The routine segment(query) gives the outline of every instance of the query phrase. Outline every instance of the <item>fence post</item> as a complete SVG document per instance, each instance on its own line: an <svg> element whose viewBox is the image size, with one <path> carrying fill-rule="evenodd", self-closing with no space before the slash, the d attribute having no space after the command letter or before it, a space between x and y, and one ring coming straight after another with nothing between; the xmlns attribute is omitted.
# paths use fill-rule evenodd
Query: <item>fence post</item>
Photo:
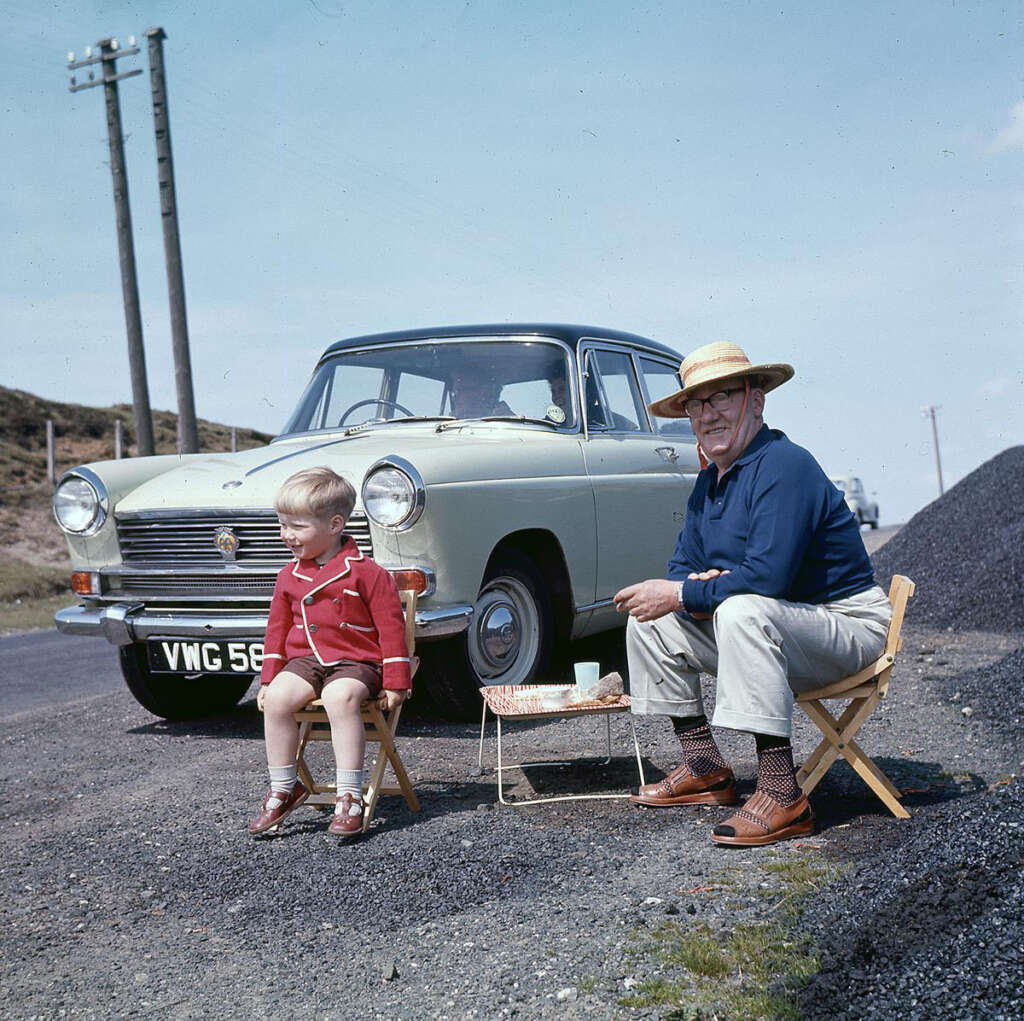
<svg viewBox="0 0 1024 1021"><path fill-rule="evenodd" d="M114 459L122 459L123 455L123 425L120 418L116 418L114 424Z"/></svg>
<svg viewBox="0 0 1024 1021"><path fill-rule="evenodd" d="M55 438L54 423L52 419L46 419L47 466L47 476L51 485L56 485L55 466Z"/></svg>
<svg viewBox="0 0 1024 1021"><path fill-rule="evenodd" d="M231 451L236 453L237 449L237 432L236 427L231 426Z"/></svg>

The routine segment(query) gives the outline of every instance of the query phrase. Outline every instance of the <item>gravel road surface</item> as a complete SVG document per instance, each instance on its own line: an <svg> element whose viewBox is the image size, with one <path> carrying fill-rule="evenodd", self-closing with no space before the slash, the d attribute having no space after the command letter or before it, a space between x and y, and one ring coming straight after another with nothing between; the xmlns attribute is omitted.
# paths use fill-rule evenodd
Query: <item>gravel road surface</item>
<svg viewBox="0 0 1024 1021"><path fill-rule="evenodd" d="M718 849L708 841L721 809L638 810L619 800L574 802L517 809L495 806L494 773L476 771L478 728L406 715L400 740L424 807L413 817L399 799L383 799L373 831L359 843L339 847L316 810L299 809L278 837L253 841L244 828L265 787L260 721L251 700L230 715L204 723L168 724L146 714L117 681L109 647L66 642L47 632L0 643L5 691L1 725L3 802L0 1000L8 1017L167 1017L595 1018L668 1016L669 1006L627 1007L628 997L660 979L692 984L694 1001L707 994L699 979L647 947L665 924L724 940L740 923L775 924L798 892L786 879L803 868L819 877L803 917L785 923L821 948L823 971L805 992L806 1017L1015 1017L1008 991L1023 986L1020 919L1007 906L1021 863L1018 774L1024 755L1020 732L985 710L985 686L965 689L977 694L970 716L956 684L1009 660L1021 636L917 631L911 627L891 695L865 729L862 743L906 794L911 822L894 821L844 764L834 768L812 798L821 825L815 838L754 851ZM612 765L531 768L510 793L628 789L635 781L626 719L614 719ZM594 754L602 747L598 720L510 727L508 753L525 759ZM649 772L656 775L677 761L668 722L641 719L637 725ZM62 681L35 703L18 683L18 665L54 655ZM746 794L755 770L751 741L722 731ZM814 747L816 736L801 719L794 742L799 756ZM955 970L933 968L956 936ZM843 1008L852 989L864 1013ZM604 667L615 650L597 645Z"/></svg>

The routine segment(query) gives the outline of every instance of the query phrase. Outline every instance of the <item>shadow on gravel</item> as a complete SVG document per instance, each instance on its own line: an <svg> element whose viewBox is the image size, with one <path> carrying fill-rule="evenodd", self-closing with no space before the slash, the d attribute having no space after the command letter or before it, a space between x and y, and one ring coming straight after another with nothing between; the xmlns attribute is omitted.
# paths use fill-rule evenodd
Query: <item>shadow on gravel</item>
<svg viewBox="0 0 1024 1021"><path fill-rule="evenodd" d="M252 700L242 704L230 712L217 716L194 720L175 721L156 719L147 724L127 729L127 733L141 735L229 739L246 738L263 740L263 719Z"/></svg>
<svg viewBox="0 0 1024 1021"><path fill-rule="evenodd" d="M902 802L909 811L951 801L987 788L987 781L973 773L951 775L941 763L898 758L876 757L875 762L903 794ZM846 762L833 766L811 796L820 831L848 823L853 819L865 816L893 817L887 808L866 786Z"/></svg>

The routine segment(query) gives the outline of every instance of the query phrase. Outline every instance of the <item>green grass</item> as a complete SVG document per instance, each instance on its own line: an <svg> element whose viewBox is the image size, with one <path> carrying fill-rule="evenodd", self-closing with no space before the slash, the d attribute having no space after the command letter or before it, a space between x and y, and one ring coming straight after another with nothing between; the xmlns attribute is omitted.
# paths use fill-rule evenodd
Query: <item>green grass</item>
<svg viewBox="0 0 1024 1021"><path fill-rule="evenodd" d="M785 927L776 923L740 923L727 934L716 933L707 926L667 921L654 930L645 949L651 962L666 972L642 981L618 1001L625 1007L670 1007L674 1010L666 1017L736 1019L787 1019L800 1017L794 994L818 969L818 956L805 941L793 938Z"/></svg>
<svg viewBox="0 0 1024 1021"><path fill-rule="evenodd" d="M41 599L23 600L11 602L0 602L0 636L17 632L54 627L53 618L57 610L75 604L75 597L69 592L63 595L52 595Z"/></svg>
<svg viewBox="0 0 1024 1021"><path fill-rule="evenodd" d="M69 600L75 600L69 589L71 570L33 565L0 554L0 603L12 603L19 599L23 601L43 599L61 593L66 593Z"/></svg>
<svg viewBox="0 0 1024 1021"><path fill-rule="evenodd" d="M60 608L74 604L77 600L69 588L70 568L43 567L29 564L11 557L0 555L0 634L39 628L53 627L53 614Z"/></svg>
<svg viewBox="0 0 1024 1021"><path fill-rule="evenodd" d="M756 876L746 875L743 885L762 894L770 904L766 910L770 920L738 923L729 931L717 932L704 923L665 921L652 930L635 932L630 957L651 974L618 1000L623 1007L660 1009L662 1017L674 1021L773 1019L799 1019L798 991L819 968L818 953L808 941L793 934L803 901L835 876L835 870L818 859L802 857L793 859L758 863ZM715 881L714 886L736 888L730 878Z"/></svg>

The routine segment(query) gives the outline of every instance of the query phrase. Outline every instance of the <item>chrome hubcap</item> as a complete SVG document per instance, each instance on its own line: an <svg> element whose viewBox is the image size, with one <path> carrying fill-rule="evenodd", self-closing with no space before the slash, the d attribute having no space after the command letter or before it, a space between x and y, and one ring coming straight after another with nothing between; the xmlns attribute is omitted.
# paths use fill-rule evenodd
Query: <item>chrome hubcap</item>
<svg viewBox="0 0 1024 1021"><path fill-rule="evenodd" d="M520 624L514 608L510 603L500 602L489 607L479 625L480 647L485 659L492 665L498 667L506 665L509 660L514 658L520 643Z"/></svg>
<svg viewBox="0 0 1024 1021"><path fill-rule="evenodd" d="M490 684L511 684L522 683L531 670L539 648L539 615L531 593L517 578L499 577L488 583L477 600L473 624L467 640L469 658L478 677Z"/></svg>

